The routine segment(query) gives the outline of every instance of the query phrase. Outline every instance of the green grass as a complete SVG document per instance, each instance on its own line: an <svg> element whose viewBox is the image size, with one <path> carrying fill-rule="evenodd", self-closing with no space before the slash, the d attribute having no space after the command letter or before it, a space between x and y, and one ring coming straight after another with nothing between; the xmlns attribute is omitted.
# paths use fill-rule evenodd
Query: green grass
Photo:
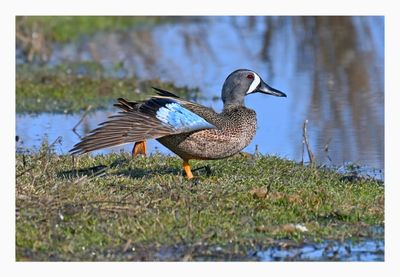
<svg viewBox="0 0 400 277"><path fill-rule="evenodd" d="M103 31L113 31L124 30L141 25L150 26L174 20L174 17L136 16L22 16L18 16L16 19L16 28L18 32L28 37L34 32L43 34L47 42L48 41L65 43L76 39L82 35L88 35Z"/></svg>
<svg viewBox="0 0 400 277"><path fill-rule="evenodd" d="M334 239L358 238L372 235L371 227L384 225L384 188L378 181L364 178L351 179L327 169L303 166L294 162L270 156L237 155L229 159L216 161L191 161L192 169L209 164L212 173L202 170L194 172L196 179L188 182L182 175L181 159L158 154L133 160L128 153L93 156L83 155L74 159L70 156L58 156L44 147L37 153L16 154L16 260L123 260L194 259L248 259L248 251L260 247L267 247L283 240L297 244Z"/></svg>
<svg viewBox="0 0 400 277"><path fill-rule="evenodd" d="M90 62L84 63L74 63L64 64L52 69L45 67L33 67L29 65L21 65L17 67L16 86L16 112L21 113L25 112L32 113L46 112L65 113L77 112L86 109L89 105L94 109L106 108L119 97L121 97L131 100L143 100L156 93L151 87L154 86L169 90L183 97L190 99L195 99L199 97L199 93L198 89L190 89L186 87L176 87L172 83L155 80L139 81L133 77L121 80L116 78L104 77L104 70L98 63ZM79 74L79 70L84 70L85 74Z"/></svg>

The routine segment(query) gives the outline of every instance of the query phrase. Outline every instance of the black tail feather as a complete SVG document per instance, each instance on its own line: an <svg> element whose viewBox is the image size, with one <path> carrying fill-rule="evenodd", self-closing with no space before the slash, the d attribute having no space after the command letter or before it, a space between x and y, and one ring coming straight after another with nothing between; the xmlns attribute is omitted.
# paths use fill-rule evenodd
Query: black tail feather
<svg viewBox="0 0 400 277"><path fill-rule="evenodd" d="M161 96L171 97L176 98L180 98L180 97L170 92L156 87L151 87L158 92L156 93L159 94Z"/></svg>

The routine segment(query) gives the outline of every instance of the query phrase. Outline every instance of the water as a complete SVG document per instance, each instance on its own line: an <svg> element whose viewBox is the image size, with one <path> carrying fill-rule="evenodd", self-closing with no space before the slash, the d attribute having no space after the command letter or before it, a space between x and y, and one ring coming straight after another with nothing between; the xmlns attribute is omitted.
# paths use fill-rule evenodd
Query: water
<svg viewBox="0 0 400 277"><path fill-rule="evenodd" d="M273 245L255 250L249 250L245 256L232 250L235 247L231 245L221 246L198 243L190 246L186 245L163 246L148 260L167 261L183 261L187 260L200 261L261 261L265 262L274 261L342 261L351 262L355 261L360 262L382 262L385 260L384 253L385 244L383 239L362 239L356 242L349 240L342 241L336 240L326 240L320 243L304 243L296 244L291 241L276 241ZM114 253L114 255L121 255L128 260L138 260L136 251L129 251L124 253Z"/></svg>
<svg viewBox="0 0 400 277"><path fill-rule="evenodd" d="M371 235L376 238L363 238L358 241L346 240L342 241L336 240L326 240L320 243L306 243L301 245L297 245L290 241L286 243L283 241L274 246L250 252L251 255L262 261L384 261L384 251L385 245L383 237L384 231L384 227L376 226L370 229Z"/></svg>
<svg viewBox="0 0 400 277"><path fill-rule="evenodd" d="M337 241L326 241L322 243L305 245L300 247L294 247L287 249L279 246L273 247L260 251L256 251L253 255L257 257L260 261L340 261L384 261L384 240L376 240L370 239L361 242L355 243L348 241L341 243Z"/></svg>
<svg viewBox="0 0 400 277"><path fill-rule="evenodd" d="M308 135L312 149L319 164L340 165L349 162L380 169L384 169L384 38L384 17L207 17L200 20L163 25L150 29L146 28L112 33L102 32L89 37L85 37L74 43L54 45L49 62L50 67L66 61L97 61L105 67L108 75L119 79L134 75L142 79L158 78L165 81L172 81L179 86L199 87L206 97L201 103L219 111L223 108L221 101L212 101L212 97L219 97L222 84L229 73L238 68L254 69L270 85L286 93L287 99L254 94L246 97L246 105L257 112L258 124L257 136L244 151L255 152L256 146L262 154L272 154L298 161L302 160L302 127L304 120L308 119ZM45 133L50 143L62 135L62 142L54 147L57 152L65 154L80 138L71 130L83 114L66 115L45 113L34 116L17 114L16 134L23 140L17 144L22 147L39 147ZM112 109L90 113L76 131L82 136L117 110ZM150 152L171 153L157 142L150 142ZM110 151L120 151L121 147L103 150L94 153L106 153ZM123 67L117 70L112 67L123 60ZM124 146L123 150L130 151L132 146Z"/></svg>
<svg viewBox="0 0 400 277"><path fill-rule="evenodd" d="M106 120L108 116L112 115L114 111L108 111L96 111L88 114L74 132L72 130L82 117L83 113L73 114L64 114L42 113L37 115L21 114L17 114L17 131L16 133L19 137L17 145L18 151L29 149L38 150L43 142L54 143L53 149L60 154L67 154L74 144L78 142L82 136L97 126L97 124ZM149 153L159 152L167 154L170 153L168 149L154 140L150 140L147 145ZM97 154L106 154L112 152L124 151L129 152L133 149L133 145L125 145L101 150L94 152Z"/></svg>

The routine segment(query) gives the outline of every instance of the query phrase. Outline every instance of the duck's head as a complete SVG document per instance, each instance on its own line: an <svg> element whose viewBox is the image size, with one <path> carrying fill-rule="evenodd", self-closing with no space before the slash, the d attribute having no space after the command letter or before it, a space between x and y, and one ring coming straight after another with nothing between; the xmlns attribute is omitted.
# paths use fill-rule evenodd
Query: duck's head
<svg viewBox="0 0 400 277"><path fill-rule="evenodd" d="M244 96L257 92L271 95L281 97L286 97L286 94L282 92L267 85L257 73L253 71L245 69L238 69L230 74L226 79L223 86L222 91L222 98L224 105L228 105L232 104L239 105L244 105Z"/></svg>

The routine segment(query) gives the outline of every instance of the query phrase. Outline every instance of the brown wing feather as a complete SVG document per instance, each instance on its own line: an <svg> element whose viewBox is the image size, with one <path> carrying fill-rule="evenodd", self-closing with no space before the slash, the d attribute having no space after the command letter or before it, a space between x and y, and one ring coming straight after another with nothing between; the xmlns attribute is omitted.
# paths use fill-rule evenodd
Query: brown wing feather
<svg viewBox="0 0 400 277"><path fill-rule="evenodd" d="M128 101L123 98L119 98L117 99L118 103L114 104L113 106L117 107L124 111L129 111L127 112L134 110L138 110L142 104L146 102L147 101L134 102Z"/></svg>
<svg viewBox="0 0 400 277"><path fill-rule="evenodd" d="M173 129L164 125L156 118L151 117L136 110L132 109L130 110L121 112L117 115L111 116L108 121L102 123L101 126L92 131L69 151L73 154L81 154L100 149L149 139L162 137L173 133Z"/></svg>
<svg viewBox="0 0 400 277"><path fill-rule="evenodd" d="M212 118L215 116L216 112L209 108L184 100L173 94L167 91L157 89L159 96L156 96L146 101L132 102L118 97L118 103L113 105L122 110L119 114L111 116L106 122L99 124L99 127L93 130L70 150L71 154L81 154L100 149L150 139L154 139L178 133L171 126L167 126L157 119L154 115L157 99L169 99L173 98L174 100L212 123Z"/></svg>

